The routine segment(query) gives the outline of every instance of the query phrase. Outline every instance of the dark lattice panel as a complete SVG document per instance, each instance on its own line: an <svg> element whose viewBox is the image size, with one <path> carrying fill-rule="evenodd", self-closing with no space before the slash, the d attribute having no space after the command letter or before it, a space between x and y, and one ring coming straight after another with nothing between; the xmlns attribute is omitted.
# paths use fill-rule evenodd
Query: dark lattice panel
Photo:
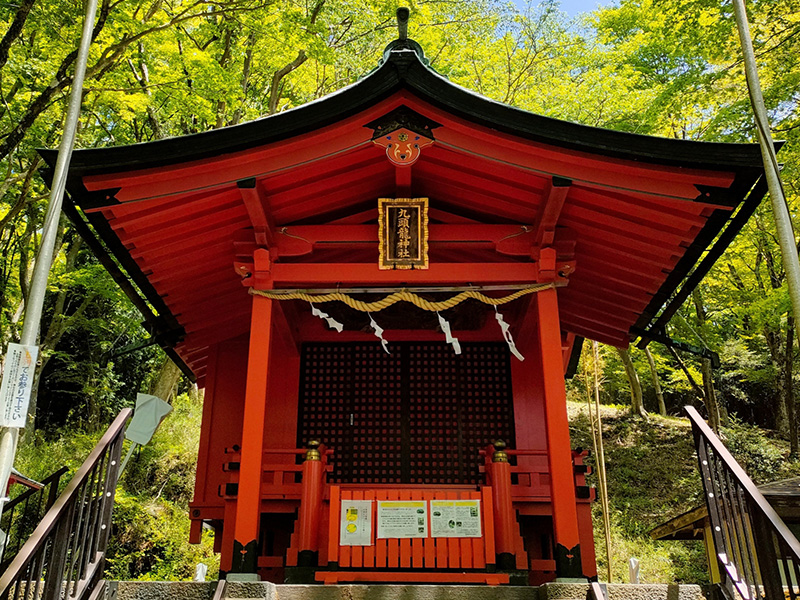
<svg viewBox="0 0 800 600"><path fill-rule="evenodd" d="M458 365L459 359L448 344L412 344L409 348L409 368L408 379L409 387L410 483L432 483L453 484L462 483L463 456L461 456L459 398L460 398Z"/></svg>
<svg viewBox="0 0 800 600"><path fill-rule="evenodd" d="M397 483L402 481L401 468L403 455L401 438L402 390L401 352L394 351L391 355L385 353L379 344L364 344L353 347L353 386L352 469L350 482Z"/></svg>
<svg viewBox="0 0 800 600"><path fill-rule="evenodd" d="M309 344L304 346L300 393L298 442L304 444L310 439L319 439L335 450L331 481L343 483L394 483L461 484L479 482L479 451L493 439L502 438L513 448L514 431L509 354L505 344L464 344L462 356L454 355L449 345L424 343L391 344L392 355L385 354L379 344Z"/></svg>
<svg viewBox="0 0 800 600"><path fill-rule="evenodd" d="M463 375L462 380L464 451L467 456L477 456L478 451L484 448L494 440L501 439L507 443L509 448L515 448L514 421L510 366L510 354L505 344L470 344L463 347ZM477 466L473 466L465 479L478 482L479 474Z"/></svg>
<svg viewBox="0 0 800 600"><path fill-rule="evenodd" d="M316 439L321 441L327 446L335 449L336 453L333 463L333 479L339 481L349 476L351 459L349 455L352 443L349 422L353 394L352 367L352 347L337 345L305 345L303 353L302 375L300 386L299 418L300 428L298 441L303 448L309 440Z"/></svg>

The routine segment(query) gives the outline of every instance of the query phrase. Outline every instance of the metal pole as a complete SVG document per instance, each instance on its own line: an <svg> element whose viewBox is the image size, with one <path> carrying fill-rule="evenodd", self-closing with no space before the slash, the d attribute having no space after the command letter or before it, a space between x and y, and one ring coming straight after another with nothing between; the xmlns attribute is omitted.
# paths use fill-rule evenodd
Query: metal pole
<svg viewBox="0 0 800 600"><path fill-rule="evenodd" d="M35 262L28 298L26 303L23 328L20 343L24 345L33 345L37 344L45 294L50 270L61 212L62 200L65 190L67 173L76 134L82 97L83 85L97 6L97 0L88 0L82 33L64 128L64 132L59 149L42 235L40 250ZM19 432L18 428L0 428L0 497L0 508L4 502L9 479L14 460Z"/></svg>
<svg viewBox="0 0 800 600"><path fill-rule="evenodd" d="M738 31L743 52L746 80L755 118L756 129L761 151L776 227L778 240L781 251L797 332L800 336L800 265L794 232L780 176L780 172L760 83L744 0L733 0Z"/></svg>

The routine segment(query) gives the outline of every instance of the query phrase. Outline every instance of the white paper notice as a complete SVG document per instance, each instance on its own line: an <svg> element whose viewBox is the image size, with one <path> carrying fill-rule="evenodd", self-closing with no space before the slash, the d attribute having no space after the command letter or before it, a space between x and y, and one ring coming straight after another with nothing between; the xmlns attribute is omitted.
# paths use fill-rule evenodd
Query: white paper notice
<svg viewBox="0 0 800 600"><path fill-rule="evenodd" d="M0 390L0 426L6 427L25 428L27 413L33 382L38 352L38 346L28 346L10 343L8 347Z"/></svg>
<svg viewBox="0 0 800 600"><path fill-rule="evenodd" d="M473 500L431 500L431 537L481 537L480 499Z"/></svg>
<svg viewBox="0 0 800 600"><path fill-rule="evenodd" d="M377 511L377 535L378 539L395 538L426 538L428 532L427 501L379 501Z"/></svg>
<svg viewBox="0 0 800 600"><path fill-rule="evenodd" d="M341 500L340 546L372 546L372 500Z"/></svg>

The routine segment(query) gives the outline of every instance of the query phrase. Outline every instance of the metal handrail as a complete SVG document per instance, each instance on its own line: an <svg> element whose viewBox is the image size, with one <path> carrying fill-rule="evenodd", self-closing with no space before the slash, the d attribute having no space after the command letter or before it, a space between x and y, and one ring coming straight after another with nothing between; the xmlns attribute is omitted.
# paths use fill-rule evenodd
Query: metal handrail
<svg viewBox="0 0 800 600"><path fill-rule="evenodd" d="M29 600L82 600L89 595L100 580L110 529L115 490L118 479L125 424L132 411L124 408L119 414L26 542L8 568L0 577L0 600Z"/></svg>
<svg viewBox="0 0 800 600"><path fill-rule="evenodd" d="M711 532L721 570L723 590L730 599L737 593L746 600L779 600L800 598L800 543L764 497L724 445L693 407L684 407L691 421L708 512L711 523Z"/></svg>
<svg viewBox="0 0 800 600"><path fill-rule="evenodd" d="M41 481L41 487L28 489L3 505L0 515L0 529L6 533L5 547L0 558L0 572L4 571L17 554L20 548L28 538L33 528L54 503L57 497L61 477L69 470L64 466Z"/></svg>

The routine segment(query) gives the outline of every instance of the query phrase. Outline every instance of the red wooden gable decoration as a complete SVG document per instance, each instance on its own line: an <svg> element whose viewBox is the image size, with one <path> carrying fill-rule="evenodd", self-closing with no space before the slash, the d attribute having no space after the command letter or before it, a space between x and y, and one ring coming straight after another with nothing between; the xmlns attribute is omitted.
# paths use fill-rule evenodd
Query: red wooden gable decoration
<svg viewBox="0 0 800 600"><path fill-rule="evenodd" d="M134 146L76 151L67 190L74 204L66 210L87 236L92 235L85 218L128 273L128 293L147 300L154 309L149 316L154 336L203 383L210 346L249 331L251 302L242 284L256 247L269 247L275 287L356 285L366 281L397 285L535 282L541 269L557 269L569 284L558 293L563 332L619 346L629 343L632 327L645 328L740 205L744 214L732 227L735 232L763 195L759 150L751 145L705 144L612 132L548 119L492 102L451 84L423 64L414 50L392 50L380 68L353 86L318 102L236 127ZM383 271L377 278L377 199L381 197L426 197L430 199L430 270L409 272ZM412 163L388 160L385 148L375 143L376 122L399 111L427 131ZM557 264L540 263L539 250L550 245L557 251ZM300 310L293 325L304 331L308 311ZM52 165L54 151L42 152Z"/></svg>

